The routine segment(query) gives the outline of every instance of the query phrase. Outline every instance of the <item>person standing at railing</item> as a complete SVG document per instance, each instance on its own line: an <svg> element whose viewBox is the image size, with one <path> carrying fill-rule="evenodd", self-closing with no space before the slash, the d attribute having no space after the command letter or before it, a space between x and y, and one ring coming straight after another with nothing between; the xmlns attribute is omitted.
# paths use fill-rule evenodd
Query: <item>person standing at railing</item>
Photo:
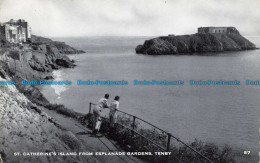
<svg viewBox="0 0 260 163"><path fill-rule="evenodd" d="M110 121L110 135L113 134L114 128L114 126L117 121L117 111L119 108L119 101L120 97L119 96L115 96L114 101L112 101L112 103L110 105L109 119Z"/></svg>
<svg viewBox="0 0 260 163"><path fill-rule="evenodd" d="M102 98L98 101L97 105L93 108L93 113L94 117L93 124L93 132L91 133L96 134L97 134L98 131L100 126L98 128L97 125L98 121L101 120L101 116L100 116L103 109L105 108L109 108L107 100L109 99L109 94L107 94L109 93L105 94L104 98Z"/></svg>

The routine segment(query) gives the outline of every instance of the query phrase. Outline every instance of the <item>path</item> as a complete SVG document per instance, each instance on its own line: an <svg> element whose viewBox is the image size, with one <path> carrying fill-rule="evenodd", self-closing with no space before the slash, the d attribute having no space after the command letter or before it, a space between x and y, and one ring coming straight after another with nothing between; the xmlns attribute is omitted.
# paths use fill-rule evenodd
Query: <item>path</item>
<svg viewBox="0 0 260 163"><path fill-rule="evenodd" d="M82 143L85 147L86 151L82 151L85 152L125 152L117 146L115 142L110 140L106 137L104 136L100 137L96 137L89 134L92 131L79 123L79 122L72 118L69 118L63 115L59 114L54 111L46 109L47 108L42 108L44 112L45 112L54 119L56 120L56 122L66 129L70 131L75 134L75 135ZM95 156L100 162L109 163L141 163L145 162L137 158L136 157L123 155L119 156L107 156L103 155L101 156Z"/></svg>

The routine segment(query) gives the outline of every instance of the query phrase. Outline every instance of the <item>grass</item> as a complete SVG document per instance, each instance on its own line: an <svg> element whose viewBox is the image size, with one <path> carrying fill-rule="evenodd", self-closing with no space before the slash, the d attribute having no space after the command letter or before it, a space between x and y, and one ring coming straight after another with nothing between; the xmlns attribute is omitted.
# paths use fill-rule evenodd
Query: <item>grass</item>
<svg viewBox="0 0 260 163"><path fill-rule="evenodd" d="M85 115L80 113L78 113L72 110L67 108L63 105L59 104L49 104L45 105L46 108L50 110L54 110L58 113L64 115L68 117L74 118L78 120L82 120L80 119L84 118Z"/></svg>

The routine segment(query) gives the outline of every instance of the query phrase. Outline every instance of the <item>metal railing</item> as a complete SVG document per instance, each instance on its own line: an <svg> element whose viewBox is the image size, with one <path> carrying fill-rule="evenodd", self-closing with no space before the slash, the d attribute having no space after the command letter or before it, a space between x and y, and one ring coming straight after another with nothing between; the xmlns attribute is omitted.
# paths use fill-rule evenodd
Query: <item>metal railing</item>
<svg viewBox="0 0 260 163"><path fill-rule="evenodd" d="M133 118L131 127L126 126L119 123L116 123L124 128L130 130L132 133L132 138L134 134L136 134L147 140L149 142L161 149L168 152L170 151L171 138L175 139L175 140L191 150L203 158L207 161L211 163L215 163L214 162L199 152L195 149L184 142L175 136L168 132L167 132L164 130L138 117L128 113L120 110L116 110L116 111L124 114L129 116ZM158 144L154 141L146 137L137 131L135 125L136 127L136 120L139 120L159 130L163 133L167 134L167 140L166 147L162 147L162 146ZM89 115L91 115L91 109L92 105L98 105L94 103L89 102ZM91 122L91 118L89 118L89 125ZM110 109L109 107L108 109ZM105 118L104 116L103 118Z"/></svg>
<svg viewBox="0 0 260 163"><path fill-rule="evenodd" d="M0 163L3 163L3 160L0 153Z"/></svg>

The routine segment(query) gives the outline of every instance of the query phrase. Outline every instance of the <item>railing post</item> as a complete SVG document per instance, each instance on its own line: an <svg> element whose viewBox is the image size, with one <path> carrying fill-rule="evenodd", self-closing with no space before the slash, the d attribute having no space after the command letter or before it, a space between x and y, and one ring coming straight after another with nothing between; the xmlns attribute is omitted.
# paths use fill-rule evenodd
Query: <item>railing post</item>
<svg viewBox="0 0 260 163"><path fill-rule="evenodd" d="M133 148L134 142L133 140L134 132L133 130L135 129L135 121L136 117L134 116L133 117L132 129L131 136L130 144L131 148Z"/></svg>
<svg viewBox="0 0 260 163"><path fill-rule="evenodd" d="M169 152L170 148L170 146L171 134L169 133L167 133L168 137L167 146L167 152Z"/></svg>
<svg viewBox="0 0 260 163"><path fill-rule="evenodd" d="M89 118L88 123L90 124L88 124L90 127L91 117L91 113L90 115L91 111L91 105L92 103L90 101L89 106Z"/></svg>
<svg viewBox="0 0 260 163"><path fill-rule="evenodd" d="M136 117L134 115L133 117L132 130L136 129L135 128L135 123ZM134 131L132 131L131 139L132 137L133 139L134 133Z"/></svg>
<svg viewBox="0 0 260 163"><path fill-rule="evenodd" d="M133 121L132 128L134 131L135 127L135 122L136 118L137 117L133 116Z"/></svg>

